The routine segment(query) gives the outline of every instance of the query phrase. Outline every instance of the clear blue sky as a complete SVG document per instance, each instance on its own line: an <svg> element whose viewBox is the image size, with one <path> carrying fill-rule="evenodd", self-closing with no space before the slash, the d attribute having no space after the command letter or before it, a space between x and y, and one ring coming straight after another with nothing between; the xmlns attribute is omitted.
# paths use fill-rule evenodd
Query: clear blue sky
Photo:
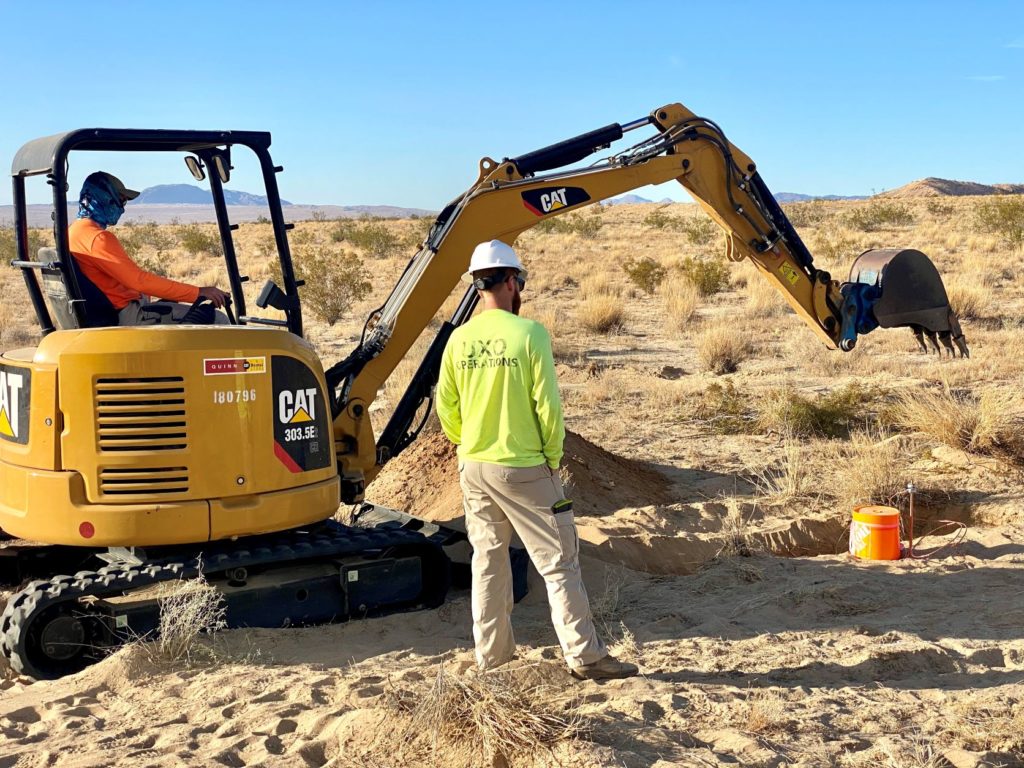
<svg viewBox="0 0 1024 768"><path fill-rule="evenodd" d="M0 59L5 81L0 129L0 161L6 170L16 149L30 138L80 127L222 128L272 131L283 197L303 203L389 204L437 209L474 180L479 157L519 154L611 122L628 121L675 100L718 122L732 141L753 157L771 189L816 194L867 194L929 175L985 182L1024 182L1024 4L1020 0L907 2L599 2L244 2L92 3L53 2L0 1ZM192 182L179 158L101 161L133 187ZM261 191L241 157L232 188ZM81 178L102 159L79 155L71 179ZM644 191L645 196L688 198L675 184ZM0 203L11 203L10 182L0 184ZM33 201L45 201L42 184L32 190Z"/></svg>

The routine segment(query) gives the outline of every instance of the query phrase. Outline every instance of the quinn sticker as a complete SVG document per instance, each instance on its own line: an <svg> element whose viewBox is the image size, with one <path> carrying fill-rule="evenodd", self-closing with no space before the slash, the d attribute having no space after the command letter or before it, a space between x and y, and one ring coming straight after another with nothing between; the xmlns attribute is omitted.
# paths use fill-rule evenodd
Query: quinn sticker
<svg viewBox="0 0 1024 768"><path fill-rule="evenodd" d="M262 374L266 372L266 357L249 357L247 358L226 358L204 359L204 375L210 376L217 375Z"/></svg>

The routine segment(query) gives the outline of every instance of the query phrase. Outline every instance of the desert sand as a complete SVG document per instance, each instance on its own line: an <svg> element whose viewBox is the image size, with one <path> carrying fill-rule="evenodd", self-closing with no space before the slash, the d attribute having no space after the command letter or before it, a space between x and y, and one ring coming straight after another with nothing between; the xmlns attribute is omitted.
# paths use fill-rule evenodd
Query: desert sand
<svg viewBox="0 0 1024 768"><path fill-rule="evenodd" d="M687 220L694 206L622 206L603 210L598 234L530 232L519 240L532 274L524 309L552 329L569 434L563 476L576 502L586 582L598 623L616 653L641 665L639 678L605 683L576 683L564 672L538 580L513 614L520 654L502 675L474 676L468 593L457 589L440 609L319 628L227 631L199 639L193 662L167 662L138 644L79 674L49 683L3 675L0 685L0 766L479 766L878 766L920 768L1024 765L1024 496L1019 448L1024 310L1019 248L971 227L973 199L908 202L910 220L866 231L849 225L847 215L871 203L800 204L792 216L817 257L836 274L862 249L896 243L919 247L935 259L964 318L972 359L943 360L917 353L908 332L876 332L848 355L827 351L744 266L733 267L722 289L698 299L683 318L677 304L679 257L719 259L719 245L652 224L651 211ZM499 754L479 743L468 721L455 742L423 713L442 687L456 685L488 697L512 690L527 707L569 723L565 738ZM458 527L461 510L453 450L432 424L413 447L386 467L367 493L377 503ZM951 520L966 527L961 543L935 535L918 544L928 559L865 563L845 553L853 503L890 503L904 509L909 480L917 485L918 534ZM311 320L309 335L328 362L341 357L404 264L404 255L375 256L352 245L375 271L374 292L351 307L336 326ZM925 404L933 394L953 410L987 395L1002 405L963 433L935 428L946 410L924 425L897 410L903 394ZM652 295L630 282L621 265L628 255L648 255L670 271ZM178 278L217 279L216 260L145 252ZM733 372L714 372L707 364L707 346L722 326L742 342ZM244 224L238 235L247 269L259 284L266 228ZM8 314L0 326L4 347L33 342L28 320ZM291 233L300 245L331 244L331 222L309 222ZM604 332L586 328L598 296L621 314ZM411 371L401 367L373 408L383 419ZM824 425L799 420L800 403L837 404ZM389 223L399 237L414 237L420 222ZM11 291L20 289L13 274L0 277Z"/></svg>

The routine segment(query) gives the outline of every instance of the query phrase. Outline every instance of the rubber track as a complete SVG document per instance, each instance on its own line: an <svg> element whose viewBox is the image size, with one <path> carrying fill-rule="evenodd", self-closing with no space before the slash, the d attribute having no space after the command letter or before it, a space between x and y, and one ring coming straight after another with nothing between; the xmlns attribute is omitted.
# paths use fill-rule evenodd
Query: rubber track
<svg viewBox="0 0 1024 768"><path fill-rule="evenodd" d="M87 597L119 596L129 590L142 589L161 582L194 578L200 574L210 576L233 568L302 562L340 556L364 554L399 546L414 546L423 550L440 549L418 533L396 528L351 528L331 521L325 528L310 532L295 530L238 541L210 542L198 557L181 560L157 560L137 565L110 565L95 571L80 571L73 576L58 575L46 580L35 580L11 597L0 620L0 650L19 674L32 674L16 651L23 628L27 628L36 614L58 603L74 601Z"/></svg>

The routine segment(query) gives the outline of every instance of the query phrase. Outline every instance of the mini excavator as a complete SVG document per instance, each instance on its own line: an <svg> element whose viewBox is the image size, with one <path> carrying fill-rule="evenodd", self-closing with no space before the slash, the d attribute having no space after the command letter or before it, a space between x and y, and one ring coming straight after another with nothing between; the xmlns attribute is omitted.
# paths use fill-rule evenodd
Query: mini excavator
<svg viewBox="0 0 1024 768"><path fill-rule="evenodd" d="M80 670L128 638L147 635L159 624L159 584L202 574L223 593L230 626L282 626L321 623L440 605L451 580L448 559L436 535L413 521L349 527L333 521L340 503L357 504L382 466L413 442L426 423L443 348L453 329L471 317L478 297L471 287L441 328L379 437L371 426L369 411L377 393L460 280L476 243L496 238L512 244L520 233L543 221L648 185L678 180L726 233L729 260L749 259L825 346L849 351L873 327L909 327L922 347L968 355L967 345L934 264L912 249L871 250L858 257L845 283L820 270L750 159L714 123L674 103L632 122L612 124L518 157L480 160L477 182L442 209L386 301L368 317L359 343L346 358L326 369L303 336L301 286L293 268L268 132L83 129L35 140L20 148L12 163L16 259L43 337L37 347L7 351L0 358L0 528L10 539L0 549L0 573L10 584L36 577L11 596L0 620L0 649L18 673L49 679ZM109 303L80 270L68 247L67 171L69 154L92 151L178 152L197 181L208 177L235 312L230 326L113 327ZM223 187L230 179L232 151L253 151L262 171L283 284L267 283L254 303L279 317L250 316ZM25 180L43 175L52 189L55 246L30 253ZM640 128L654 131L629 147L582 168L579 162Z"/></svg>

